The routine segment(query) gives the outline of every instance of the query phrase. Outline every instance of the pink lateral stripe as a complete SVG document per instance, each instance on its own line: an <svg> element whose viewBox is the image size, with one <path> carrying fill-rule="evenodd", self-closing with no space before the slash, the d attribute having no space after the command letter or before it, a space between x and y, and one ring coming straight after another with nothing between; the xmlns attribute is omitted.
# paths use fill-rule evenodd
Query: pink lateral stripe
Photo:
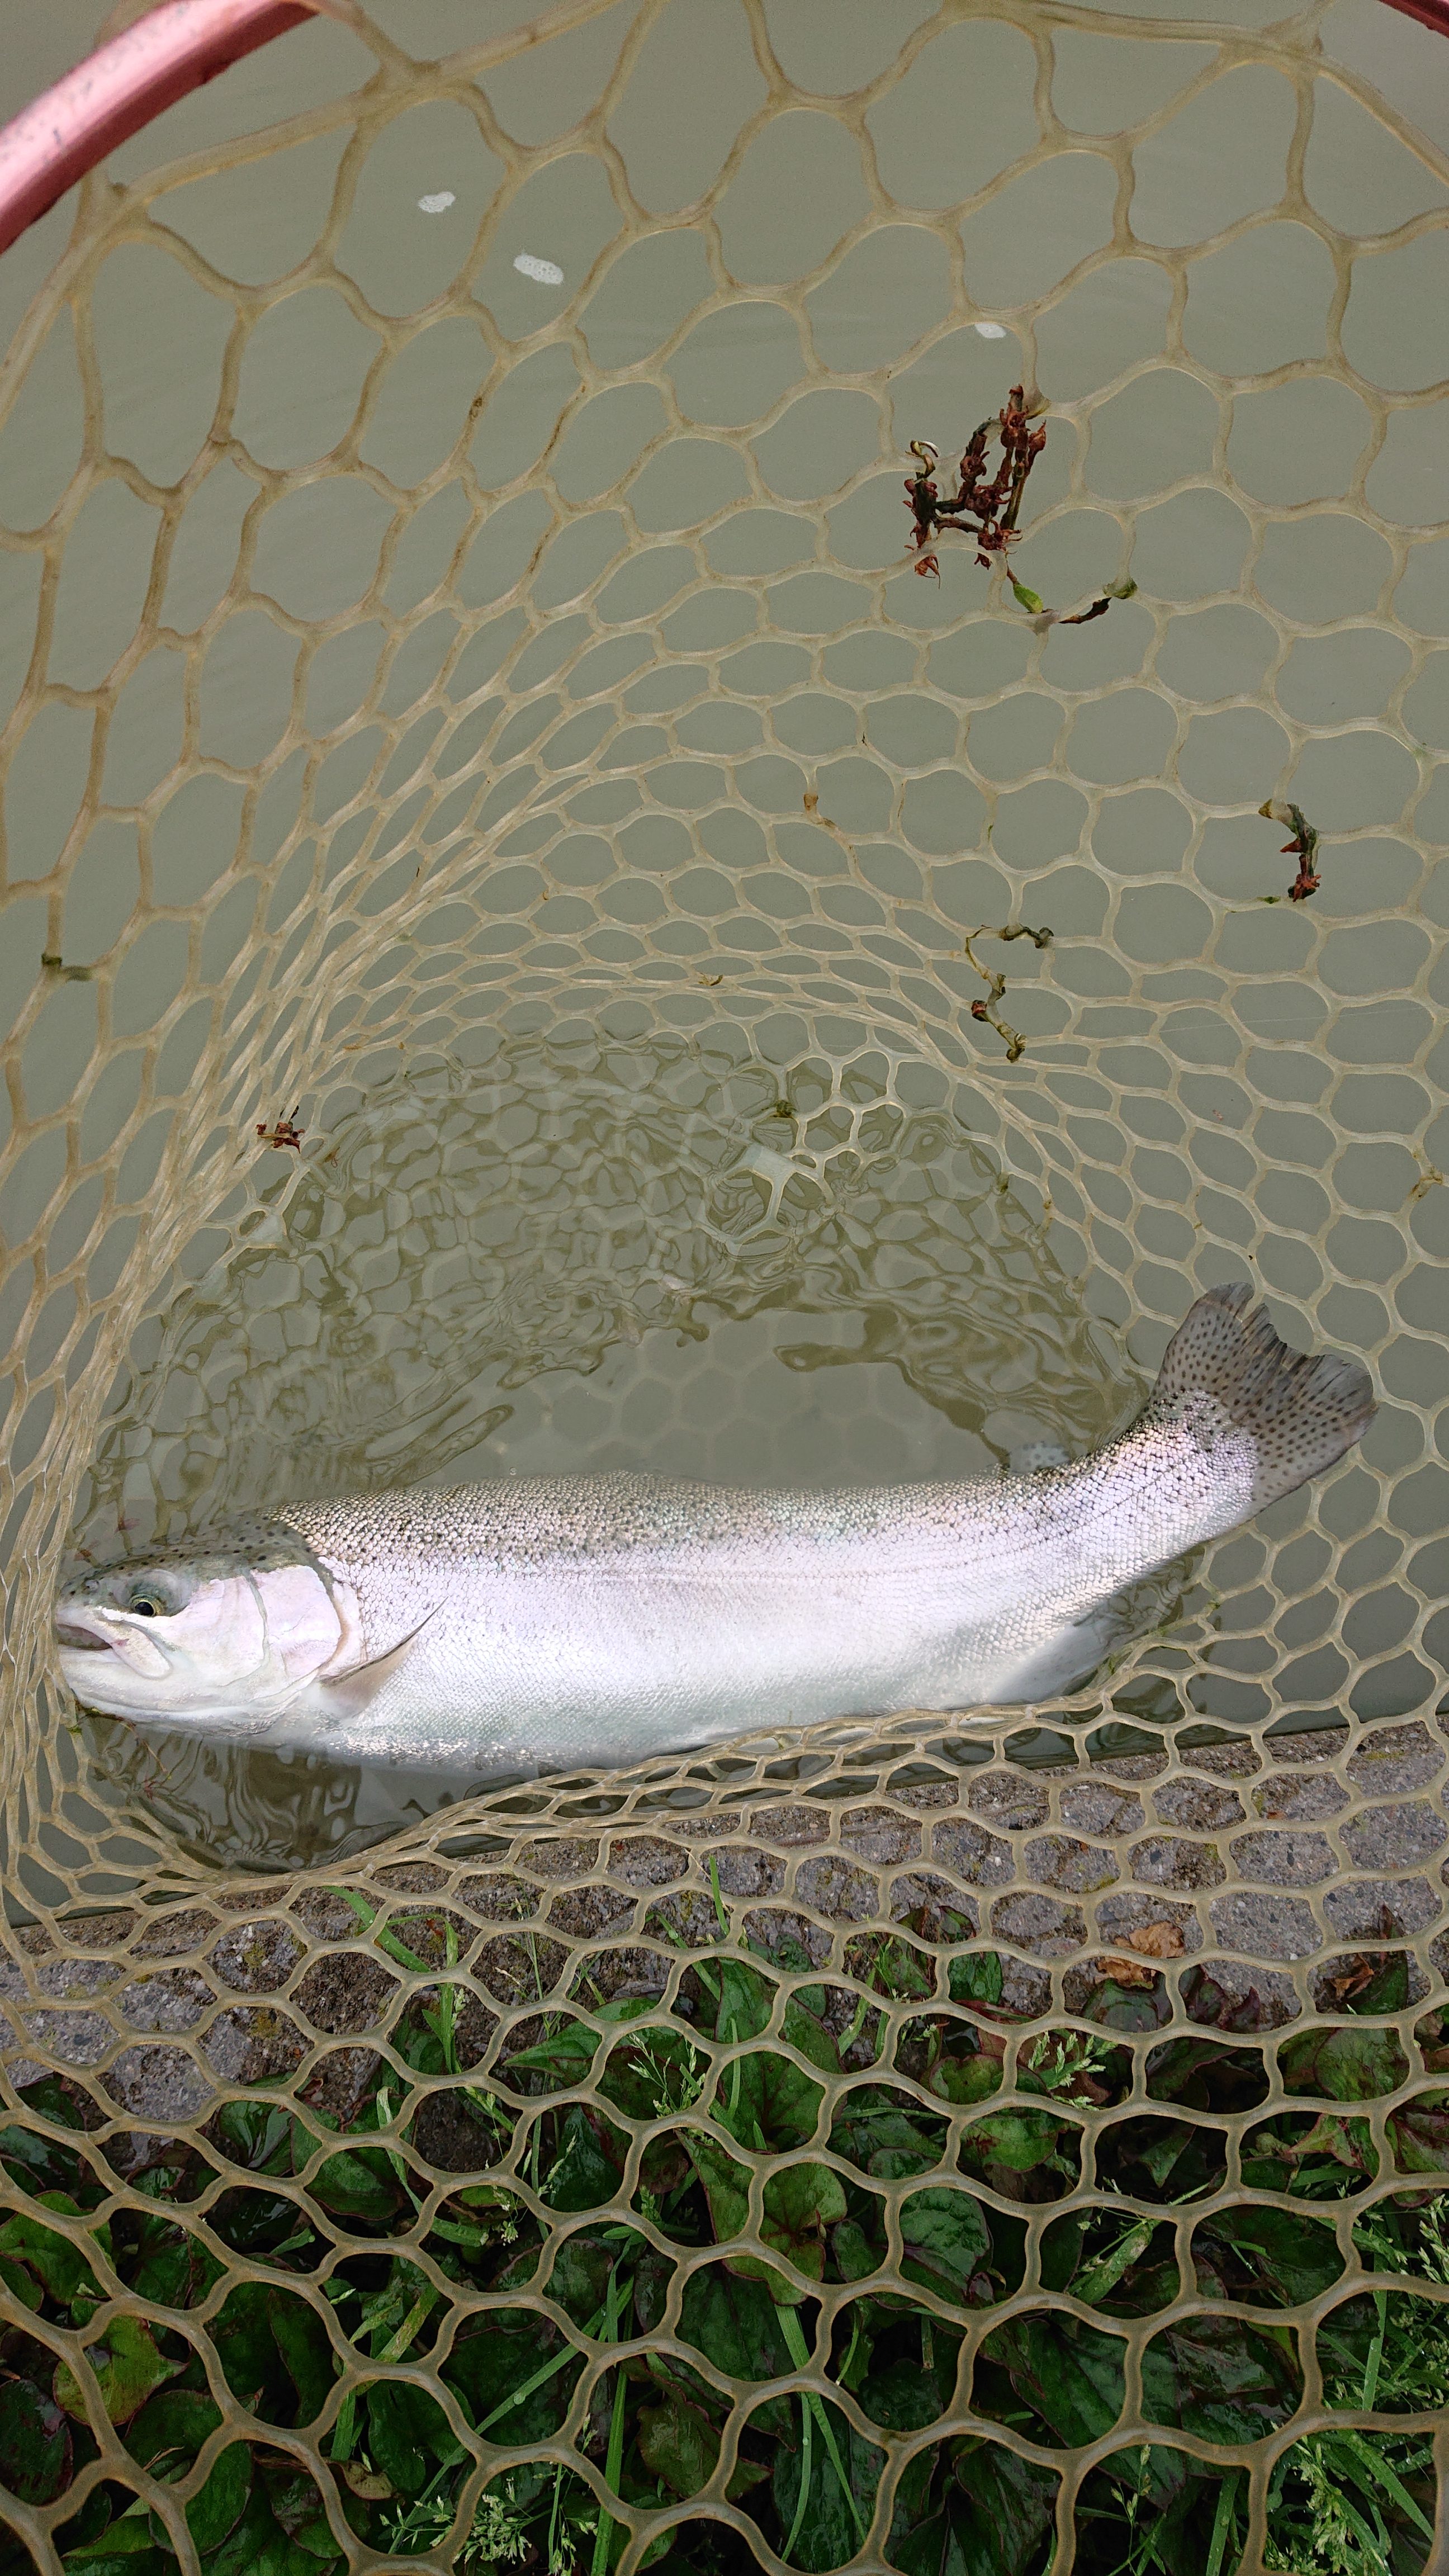
<svg viewBox="0 0 1449 2576"><path fill-rule="evenodd" d="M52 86L0 132L0 252L5 249L108 152L175 102L244 56L314 16L311 0L166 0Z"/></svg>

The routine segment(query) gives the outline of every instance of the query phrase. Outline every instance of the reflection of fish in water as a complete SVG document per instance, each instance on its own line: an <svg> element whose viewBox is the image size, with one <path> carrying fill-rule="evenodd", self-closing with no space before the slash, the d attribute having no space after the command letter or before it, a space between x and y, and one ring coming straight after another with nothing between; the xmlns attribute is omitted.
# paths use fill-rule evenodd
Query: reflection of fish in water
<svg viewBox="0 0 1449 2576"><path fill-rule="evenodd" d="M108 1714L363 1759L490 1768L631 1760L764 1724L803 1726L839 1715L1033 1700L1085 1676L1104 1649L1103 1605L1121 1586L1236 1524L1337 1460L1373 1417L1369 1379L1354 1361L1290 1353L1238 1286L1200 1297L1170 1345L1152 1399L1131 1432L1080 1464L966 1483L755 1493L627 1475L498 1481L448 1492L424 1488L302 1505L73 1579L58 1597L57 1628L64 1675L81 1703Z"/></svg>

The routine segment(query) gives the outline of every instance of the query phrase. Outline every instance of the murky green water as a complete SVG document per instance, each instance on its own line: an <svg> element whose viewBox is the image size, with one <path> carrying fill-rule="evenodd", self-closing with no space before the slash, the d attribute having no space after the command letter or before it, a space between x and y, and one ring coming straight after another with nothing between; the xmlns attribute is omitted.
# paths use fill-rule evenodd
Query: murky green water
<svg viewBox="0 0 1449 2576"><path fill-rule="evenodd" d="M261 1156L256 1194L211 1265L138 1335L82 1498L77 1537L98 1556L316 1494L623 1466L755 1485L993 1474L1033 1442L1083 1455L1119 1429L1140 1404L1142 1379L1054 1263L1040 1223L950 1115L908 1110L890 1097L882 1059L860 1058L837 1083L822 1058L775 1068L715 1039L501 1045L488 1066L392 1083L306 1135L300 1157ZM89 1720L97 1760L189 1840L277 1866L370 1837L456 1796L460 1784L330 1766L311 1756L249 1753Z"/></svg>

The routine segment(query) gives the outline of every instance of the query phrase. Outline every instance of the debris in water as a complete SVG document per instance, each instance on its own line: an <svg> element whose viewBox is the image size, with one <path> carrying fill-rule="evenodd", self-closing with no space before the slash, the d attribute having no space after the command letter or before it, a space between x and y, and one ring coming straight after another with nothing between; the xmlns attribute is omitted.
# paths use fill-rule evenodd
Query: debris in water
<svg viewBox="0 0 1449 2576"><path fill-rule="evenodd" d="M1260 815L1290 829L1293 836L1283 847L1283 854L1297 856L1299 863L1297 875L1287 890L1287 899L1292 902L1305 901L1319 889L1322 881L1314 866L1320 838L1319 832L1308 822L1301 809L1293 802L1279 802L1269 799L1258 810ZM1275 903L1283 898L1271 895L1259 898L1262 902Z"/></svg>
<svg viewBox="0 0 1449 2576"><path fill-rule="evenodd" d="M1032 940L1038 951L1052 944L1053 934L1049 926L1037 930L1022 922L1010 922L1003 926L982 925L967 936L963 944L966 958L988 986L988 996L970 1003L970 1014L973 1019L993 1027L1006 1041L1006 1061L1011 1064L1017 1062L1025 1049L1025 1037L999 1017L996 1007L1006 992L1006 977L985 968L973 952L972 939L982 936L994 936L1008 943L1023 936Z"/></svg>
<svg viewBox="0 0 1449 2576"><path fill-rule="evenodd" d="M257 1136L267 1145L276 1148L288 1148L300 1151L305 1132L296 1126L295 1122L300 1106L300 1101L289 1116L278 1120L271 1127L259 1122L255 1130Z"/></svg>

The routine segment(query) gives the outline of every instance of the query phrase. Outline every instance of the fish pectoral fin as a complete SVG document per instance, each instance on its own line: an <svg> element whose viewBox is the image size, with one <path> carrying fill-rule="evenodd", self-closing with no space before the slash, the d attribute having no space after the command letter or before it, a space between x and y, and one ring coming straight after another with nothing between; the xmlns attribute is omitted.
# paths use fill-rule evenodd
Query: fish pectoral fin
<svg viewBox="0 0 1449 2576"><path fill-rule="evenodd" d="M1123 1622L1110 1601L1063 1628L1014 1668L996 1687L992 1694L1006 1704L1034 1705L1040 1700L1084 1685L1123 1633Z"/></svg>
<svg viewBox="0 0 1449 2576"><path fill-rule="evenodd" d="M383 1655L332 1678L315 1679L297 1704L326 1723L358 1717L374 1700L387 1681L402 1669L417 1641L436 1615L435 1608L407 1635Z"/></svg>

